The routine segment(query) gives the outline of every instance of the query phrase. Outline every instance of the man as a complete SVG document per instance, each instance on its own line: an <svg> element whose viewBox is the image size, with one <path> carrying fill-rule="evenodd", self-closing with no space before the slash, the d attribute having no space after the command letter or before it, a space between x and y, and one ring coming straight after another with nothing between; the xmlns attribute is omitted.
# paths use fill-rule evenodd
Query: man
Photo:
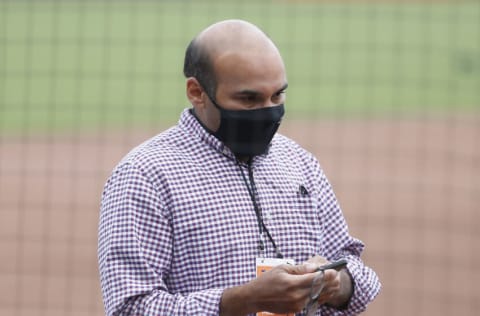
<svg viewBox="0 0 480 316"><path fill-rule="evenodd" d="M105 187L102 199L99 238L99 261L104 302L107 315L245 315L265 311L281 314L301 312L315 303L320 305L316 315L353 315L363 311L378 293L380 286L376 274L359 259L364 244L349 235L346 224L328 181L315 158L289 139L276 133L283 114L287 81L284 64L276 47L268 37L255 26L245 21L229 20L214 24L203 31L190 43L185 56L186 95L194 108L183 111L178 125L145 142L127 155L114 170ZM326 269L320 283L323 288L319 297L311 298L319 266L342 257L349 263L342 270ZM267 260L272 267L263 267Z"/></svg>

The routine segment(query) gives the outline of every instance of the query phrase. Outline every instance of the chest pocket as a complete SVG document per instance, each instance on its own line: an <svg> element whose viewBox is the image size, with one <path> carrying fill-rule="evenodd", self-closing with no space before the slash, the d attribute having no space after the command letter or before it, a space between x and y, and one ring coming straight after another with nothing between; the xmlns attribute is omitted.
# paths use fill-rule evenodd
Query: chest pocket
<svg viewBox="0 0 480 316"><path fill-rule="evenodd" d="M263 178L260 185L258 185L259 197L265 223L274 239L278 244L284 256L293 258L298 262L302 262L314 255L320 253L321 247L322 223L321 214L318 203L318 194L315 188L309 186L303 178L295 174L284 174L278 173L267 178Z"/></svg>

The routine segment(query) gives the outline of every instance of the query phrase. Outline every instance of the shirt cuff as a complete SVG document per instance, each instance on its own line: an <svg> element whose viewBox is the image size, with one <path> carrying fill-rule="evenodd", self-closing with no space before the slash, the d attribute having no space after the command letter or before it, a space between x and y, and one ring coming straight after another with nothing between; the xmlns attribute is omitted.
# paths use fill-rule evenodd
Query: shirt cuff
<svg viewBox="0 0 480 316"><path fill-rule="evenodd" d="M216 288L199 292L198 294L194 293L186 297L188 301L193 300L188 304L190 311L188 311L189 315L202 315L215 316L219 315L220 309L220 303L221 299L224 289Z"/></svg>

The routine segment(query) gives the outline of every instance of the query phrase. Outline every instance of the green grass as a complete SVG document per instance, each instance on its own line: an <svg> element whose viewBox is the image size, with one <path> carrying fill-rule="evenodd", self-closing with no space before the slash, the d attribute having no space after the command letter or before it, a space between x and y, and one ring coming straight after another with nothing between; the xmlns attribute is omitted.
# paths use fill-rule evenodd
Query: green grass
<svg viewBox="0 0 480 316"><path fill-rule="evenodd" d="M0 1L0 131L88 129L111 127L142 127L175 122L181 110L188 106L184 93L182 70L184 50L190 39L212 22L228 18L245 18L263 28L277 43L285 59L289 80L287 112L290 117L412 115L417 113L458 111L480 112L480 1L430 3L369 2L352 4L339 2L291 1L17 1Z"/></svg>

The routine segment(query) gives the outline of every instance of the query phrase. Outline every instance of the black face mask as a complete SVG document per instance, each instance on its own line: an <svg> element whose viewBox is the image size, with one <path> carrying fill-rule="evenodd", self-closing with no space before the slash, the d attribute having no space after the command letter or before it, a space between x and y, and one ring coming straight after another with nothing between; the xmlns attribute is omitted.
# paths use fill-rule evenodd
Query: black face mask
<svg viewBox="0 0 480 316"><path fill-rule="evenodd" d="M217 131L213 134L227 146L235 155L239 156L250 157L266 153L269 145L280 124L282 118L284 114L284 105L282 104L275 106L249 110L227 110L221 107L211 98L210 98L215 107L220 111L221 119L220 125Z"/></svg>

